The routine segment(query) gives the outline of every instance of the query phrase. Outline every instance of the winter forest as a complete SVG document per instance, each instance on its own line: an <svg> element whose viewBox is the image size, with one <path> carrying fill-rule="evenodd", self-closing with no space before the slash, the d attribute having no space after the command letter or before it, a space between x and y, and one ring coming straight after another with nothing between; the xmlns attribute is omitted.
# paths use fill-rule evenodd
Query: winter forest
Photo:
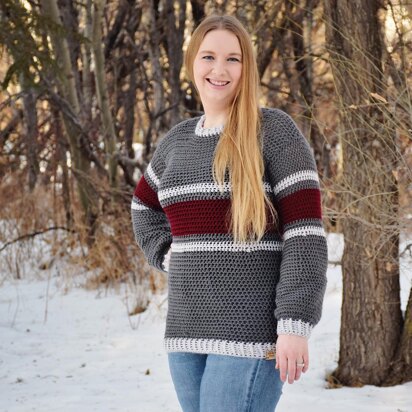
<svg viewBox="0 0 412 412"><path fill-rule="evenodd" d="M194 28L209 13L232 14L239 18L251 34L257 60L261 87L260 106L279 108L290 114L312 147L320 178L323 217L329 248L328 283L322 318L309 342L312 368L291 386L286 384L277 411L341 411L412 412L412 3L407 0L235 0L1 0L0 13L0 409L6 411L180 411L161 344L167 310L167 275L151 267L133 237L130 208L133 192L160 141L173 125L203 113L201 102L183 66L184 53Z"/></svg>

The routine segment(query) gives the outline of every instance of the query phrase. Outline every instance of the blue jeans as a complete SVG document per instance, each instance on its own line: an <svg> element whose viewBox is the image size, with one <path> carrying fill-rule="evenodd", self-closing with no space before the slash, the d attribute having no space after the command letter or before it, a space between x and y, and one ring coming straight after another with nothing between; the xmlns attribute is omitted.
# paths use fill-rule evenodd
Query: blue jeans
<svg viewBox="0 0 412 412"><path fill-rule="evenodd" d="M183 412L274 412L281 395L284 382L281 381L279 369L275 369L275 360L258 359L214 354L202 354L183 352L168 352L169 368L177 396Z"/></svg>

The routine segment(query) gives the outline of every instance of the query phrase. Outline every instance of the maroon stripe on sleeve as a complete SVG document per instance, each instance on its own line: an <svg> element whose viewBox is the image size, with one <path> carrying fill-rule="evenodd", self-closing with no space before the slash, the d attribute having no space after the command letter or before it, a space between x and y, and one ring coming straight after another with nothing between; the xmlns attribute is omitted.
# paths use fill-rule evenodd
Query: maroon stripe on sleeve
<svg viewBox="0 0 412 412"><path fill-rule="evenodd" d="M283 198L279 201L280 212L282 223L283 225L304 219L322 219L321 204L321 195L319 189L302 189Z"/></svg>
<svg viewBox="0 0 412 412"><path fill-rule="evenodd" d="M157 194L150 186L143 175L140 179L135 189L134 194L141 201L147 206L156 210L162 210Z"/></svg>

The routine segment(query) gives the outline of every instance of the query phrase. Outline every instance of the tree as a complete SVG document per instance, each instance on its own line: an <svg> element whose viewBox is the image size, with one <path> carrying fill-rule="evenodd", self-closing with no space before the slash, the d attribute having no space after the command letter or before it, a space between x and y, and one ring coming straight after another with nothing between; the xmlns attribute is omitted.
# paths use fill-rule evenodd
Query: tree
<svg viewBox="0 0 412 412"><path fill-rule="evenodd" d="M49 33L55 54L63 73L58 84L60 94L69 105L72 116L67 116L67 112L63 112L63 118L66 131L70 145L71 153L74 162L74 166L73 170L78 182L79 197L85 214L87 224L89 228L90 240L93 235L98 212L97 196L94 188L89 179L90 165L90 161L84 149L84 133L81 127L81 123L79 118L81 113L75 81L75 75L69 51L67 39L56 31L51 29ZM61 26L61 23L58 6L56 0L42 0L42 14L57 26Z"/></svg>
<svg viewBox="0 0 412 412"><path fill-rule="evenodd" d="M104 137L105 137L105 150L108 158L109 168L109 179L111 187L116 187L117 183L117 170L116 147L116 137L115 130L109 104L109 97L106 84L105 73L105 65L102 42L101 27L104 5L105 7L105 0L96 0L94 4L92 16L93 16L93 21L92 28L93 34L92 39L95 68L94 73L95 73L97 97L99 102L102 120ZM90 9L86 11L90 14Z"/></svg>
<svg viewBox="0 0 412 412"><path fill-rule="evenodd" d="M395 128L387 100L387 84L382 68L383 44L379 14L381 10L379 0L367 0L356 4L348 0L332 0L324 2L326 22L326 40L340 104L341 140L343 160L342 184L345 190L342 196L342 205L345 215L342 225L345 244L342 261L343 293L339 361L337 368L331 376L343 385L358 386L365 384L384 385L391 372L392 361L397 353L403 352L402 347L411 348L411 305L409 305L406 317L407 321L403 322L400 305L399 266L398 190L396 170L398 161ZM408 381L411 377L410 367L408 372L400 367L397 382ZM402 327L404 323L404 337L401 342Z"/></svg>

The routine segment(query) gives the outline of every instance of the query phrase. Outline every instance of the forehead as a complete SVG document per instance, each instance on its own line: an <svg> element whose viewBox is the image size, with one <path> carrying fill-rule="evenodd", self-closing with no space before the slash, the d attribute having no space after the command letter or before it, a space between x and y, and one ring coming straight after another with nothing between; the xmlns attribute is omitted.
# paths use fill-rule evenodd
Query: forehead
<svg viewBox="0 0 412 412"><path fill-rule="evenodd" d="M210 31L206 34L199 48L199 52L202 52L203 50L214 51L217 53L237 53L241 54L241 50L239 40L235 34L227 30L221 30L219 29Z"/></svg>

